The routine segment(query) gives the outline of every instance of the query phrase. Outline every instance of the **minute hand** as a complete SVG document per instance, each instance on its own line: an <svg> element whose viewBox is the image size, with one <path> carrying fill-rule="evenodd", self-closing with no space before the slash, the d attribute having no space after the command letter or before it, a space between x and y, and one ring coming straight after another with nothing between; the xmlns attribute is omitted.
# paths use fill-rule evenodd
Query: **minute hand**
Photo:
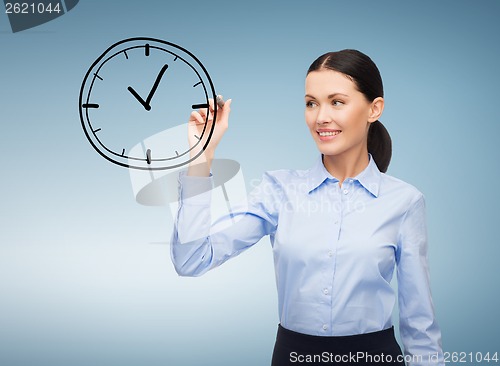
<svg viewBox="0 0 500 366"><path fill-rule="evenodd" d="M127 88L136 99L143 105L146 110L151 110L151 108L150 103L157 89L162 78L168 67L167 63L162 68L158 74L154 83L146 99L146 101L144 101L140 95L130 86Z"/></svg>

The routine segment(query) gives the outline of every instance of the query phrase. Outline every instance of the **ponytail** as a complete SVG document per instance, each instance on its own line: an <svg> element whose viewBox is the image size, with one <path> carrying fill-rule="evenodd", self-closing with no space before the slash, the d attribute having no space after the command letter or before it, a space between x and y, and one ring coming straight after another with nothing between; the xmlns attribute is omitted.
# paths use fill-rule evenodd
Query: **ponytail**
<svg viewBox="0 0 500 366"><path fill-rule="evenodd" d="M392 142L389 134L387 130L380 121L377 120L370 125L368 133L368 138L367 142L368 146L368 151L372 156L379 170L384 173L387 171L391 159L392 153Z"/></svg>

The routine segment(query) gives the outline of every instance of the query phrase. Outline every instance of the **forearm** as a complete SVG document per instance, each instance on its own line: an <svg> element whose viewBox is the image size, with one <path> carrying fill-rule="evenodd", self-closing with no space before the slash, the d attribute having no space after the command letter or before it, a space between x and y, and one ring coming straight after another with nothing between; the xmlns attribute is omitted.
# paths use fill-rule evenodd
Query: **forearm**
<svg viewBox="0 0 500 366"><path fill-rule="evenodd" d="M205 177L209 177L210 175L213 158L213 153L205 151L194 160L188 165L187 175L190 176ZM194 153L192 153L190 158L193 158L197 155Z"/></svg>
<svg viewBox="0 0 500 366"><path fill-rule="evenodd" d="M171 255L176 271L182 276L198 276L220 265L229 259L236 256L259 241L264 235L268 235L275 231L278 219L276 210L277 205L273 198L273 190L267 176L264 183L255 190L253 197L250 201L245 200L236 204L227 202L223 195L214 194L212 202L212 177L195 177L183 175L179 178L180 186L180 196L179 207L175 220L174 231L172 236ZM227 212L216 219L212 220L212 210ZM227 211L228 203L232 207Z"/></svg>
<svg viewBox="0 0 500 366"><path fill-rule="evenodd" d="M175 220L171 243L171 256L175 269L180 275L187 276L197 276L202 274L207 271L210 265L211 253L210 233L211 221L211 209L210 211L212 180L210 177L202 177L196 176L192 177L181 175L179 178L179 206Z"/></svg>

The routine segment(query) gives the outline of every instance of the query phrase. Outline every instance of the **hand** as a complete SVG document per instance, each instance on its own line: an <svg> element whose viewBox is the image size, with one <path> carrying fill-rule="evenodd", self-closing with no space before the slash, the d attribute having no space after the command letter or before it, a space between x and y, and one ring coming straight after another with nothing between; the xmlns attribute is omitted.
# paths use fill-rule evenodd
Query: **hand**
<svg viewBox="0 0 500 366"><path fill-rule="evenodd" d="M229 114L232 100L227 100L222 108L219 107L215 104L213 99L209 99L209 108L203 108L191 113L188 123L188 139L190 148L195 147L190 151L191 157L196 156L204 146L209 133L204 133L203 141L199 141L199 137L201 136L206 123L206 132L212 128L212 123L215 123L214 129L210 141L205 150L199 157L189 164L188 175L192 175L209 176L211 163L215 153L215 150L228 127ZM217 108L217 121L213 122L213 114L214 108Z"/></svg>
<svg viewBox="0 0 500 366"><path fill-rule="evenodd" d="M131 92L131 93L143 106L147 111L150 111L151 109L150 103L154 94L155 93L162 78L168 67L166 63L162 68L157 76L157 77L154 84L149 93L148 96L145 101L142 98L130 85L127 89Z"/></svg>

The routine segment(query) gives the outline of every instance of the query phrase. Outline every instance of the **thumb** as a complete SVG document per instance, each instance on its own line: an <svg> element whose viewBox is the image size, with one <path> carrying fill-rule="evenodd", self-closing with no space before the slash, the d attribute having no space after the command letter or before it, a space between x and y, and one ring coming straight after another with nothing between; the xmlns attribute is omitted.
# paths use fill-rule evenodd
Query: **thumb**
<svg viewBox="0 0 500 366"><path fill-rule="evenodd" d="M224 113L225 112L228 113L230 112L231 102L232 104L232 99L228 99L225 103L222 109Z"/></svg>
<svg viewBox="0 0 500 366"><path fill-rule="evenodd" d="M224 104L224 106L216 111L219 113L221 113L220 114L217 119L226 123L227 123L231 109L231 107L232 99L228 99Z"/></svg>

